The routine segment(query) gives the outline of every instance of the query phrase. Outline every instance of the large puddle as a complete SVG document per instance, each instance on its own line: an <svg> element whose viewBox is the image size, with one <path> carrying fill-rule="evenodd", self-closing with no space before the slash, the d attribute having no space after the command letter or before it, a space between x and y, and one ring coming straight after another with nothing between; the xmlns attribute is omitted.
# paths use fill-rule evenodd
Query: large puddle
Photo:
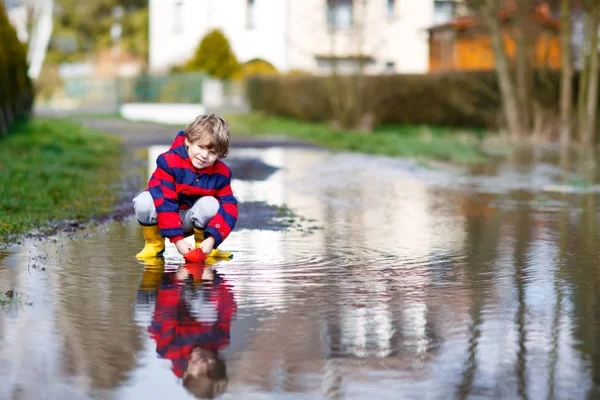
<svg viewBox="0 0 600 400"><path fill-rule="evenodd" d="M233 165L246 169L248 160L259 160L268 166L254 177L233 181L234 192L240 202L284 206L296 213L286 228L256 229L241 223L221 247L234 252L234 258L211 266L186 264L170 246L164 259L140 264L134 257L143 242L136 220L130 219L40 241L29 240L0 254L0 292L12 290L17 294L0 309L0 399L140 399L195 398L192 393L242 399L556 398L598 398L600 394L600 285L597 188L592 185L568 189L561 185L560 170L544 160L528 168L506 165L473 174L463 170L433 170L407 161L353 154L335 154L313 149L274 148L266 149L234 149L229 156ZM200 377L190 379L185 365L191 356L200 368ZM149 158L162 149L151 148Z"/></svg>

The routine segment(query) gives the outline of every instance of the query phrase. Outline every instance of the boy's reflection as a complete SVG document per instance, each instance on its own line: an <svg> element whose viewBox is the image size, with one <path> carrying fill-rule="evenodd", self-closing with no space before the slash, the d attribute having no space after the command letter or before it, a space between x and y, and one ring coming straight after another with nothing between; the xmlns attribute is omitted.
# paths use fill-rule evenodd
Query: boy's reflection
<svg viewBox="0 0 600 400"><path fill-rule="evenodd" d="M184 387L195 396L205 398L212 398L224 392L227 384L227 375L225 362L219 355L219 351L229 346L231 321L236 312L236 303L230 287L221 276L208 265L201 263L189 263L164 273L157 289L156 300L152 321L148 329L151 337L156 343L157 354L162 358L172 360L172 370L177 377L182 378ZM157 278L155 268L146 269L141 289L148 289L147 282Z"/></svg>

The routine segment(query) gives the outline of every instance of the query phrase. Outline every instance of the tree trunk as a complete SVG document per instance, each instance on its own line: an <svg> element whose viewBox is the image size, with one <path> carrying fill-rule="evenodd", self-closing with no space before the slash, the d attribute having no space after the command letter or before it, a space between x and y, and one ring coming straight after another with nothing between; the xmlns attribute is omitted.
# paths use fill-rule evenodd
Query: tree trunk
<svg viewBox="0 0 600 400"><path fill-rule="evenodd" d="M486 0L481 9L483 18L485 23L489 29L495 58L495 62L502 98L503 109L508 127L513 138L519 138L523 133L516 92L511 78L509 65L504 48L502 33L500 23L497 17L498 8L496 0Z"/></svg>
<svg viewBox="0 0 600 400"><path fill-rule="evenodd" d="M585 131L586 119L586 111L587 97L589 78L589 65L590 55L589 44L591 27L590 26L590 18L586 15L584 23L584 31L582 49L582 65L579 77L579 81L577 105L577 127L579 140L581 140Z"/></svg>
<svg viewBox="0 0 600 400"><path fill-rule="evenodd" d="M330 28L329 35L329 50L331 58L331 73L326 81L327 85L327 90L332 111L332 121L334 125L340 124L339 119L343 109L340 98L340 78L338 74L338 68L336 52L336 39L337 31L334 19Z"/></svg>
<svg viewBox="0 0 600 400"><path fill-rule="evenodd" d="M516 89L522 129L529 130L532 125L532 103L531 99L533 82L531 60L531 49L529 37L533 35L530 28L531 22L530 14L531 10L531 0L521 0L517 2L516 23L513 29L516 43Z"/></svg>
<svg viewBox="0 0 600 400"><path fill-rule="evenodd" d="M571 13L571 7L570 0L561 0L561 19L562 23L561 42L562 66L560 100L560 142L562 146L567 146L571 138L572 102L572 91L573 67L571 57L572 48L571 41L572 34Z"/></svg>
<svg viewBox="0 0 600 400"><path fill-rule="evenodd" d="M591 47L588 96L586 108L586 120L584 133L582 139L582 143L587 147L595 144L596 134L596 128L598 97L598 74L599 70L598 65L598 32L600 16L600 5L594 4L592 10L590 28L591 26Z"/></svg>

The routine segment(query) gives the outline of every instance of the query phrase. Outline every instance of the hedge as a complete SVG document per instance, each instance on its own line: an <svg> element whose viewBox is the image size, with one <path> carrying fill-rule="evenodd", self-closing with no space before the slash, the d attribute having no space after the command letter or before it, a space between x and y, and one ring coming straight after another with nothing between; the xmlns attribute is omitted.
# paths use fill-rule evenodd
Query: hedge
<svg viewBox="0 0 600 400"><path fill-rule="evenodd" d="M29 115L33 104L33 85L27 74L28 67L26 59L26 48L18 39L15 30L9 21L3 6L0 4L0 54L0 135L5 134L14 122Z"/></svg>
<svg viewBox="0 0 600 400"><path fill-rule="evenodd" d="M415 75L389 75L356 77L284 76L258 76L248 80L248 97L252 108L269 114L309 121L341 121L351 119L352 115L371 115L376 124L422 124L455 127L487 128L498 127L502 120L502 114L497 77L494 71L460 72ZM535 97L544 109L553 112L558 106L560 73L552 71L545 71L536 73L534 86L536 90Z"/></svg>

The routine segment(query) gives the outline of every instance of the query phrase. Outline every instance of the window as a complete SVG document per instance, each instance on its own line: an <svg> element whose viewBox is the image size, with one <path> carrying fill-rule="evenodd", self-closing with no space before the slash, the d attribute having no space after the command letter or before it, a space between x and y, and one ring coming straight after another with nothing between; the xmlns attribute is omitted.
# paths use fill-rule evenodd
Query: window
<svg viewBox="0 0 600 400"><path fill-rule="evenodd" d="M395 7L396 1L394 0L387 0L387 16L390 18L395 16Z"/></svg>
<svg viewBox="0 0 600 400"><path fill-rule="evenodd" d="M434 0L434 24L443 24L448 22L455 16L456 12L457 5L455 0Z"/></svg>
<svg viewBox="0 0 600 400"><path fill-rule="evenodd" d="M395 72L395 62L388 61L387 63L386 61L386 68L385 72L388 74L394 74Z"/></svg>
<svg viewBox="0 0 600 400"><path fill-rule="evenodd" d="M329 29L343 28L347 28L351 27L353 23L352 8L352 0L327 0L327 22Z"/></svg>
<svg viewBox="0 0 600 400"><path fill-rule="evenodd" d="M178 34L184 33L183 32L183 0L176 0L174 4L173 25L173 33Z"/></svg>
<svg viewBox="0 0 600 400"><path fill-rule="evenodd" d="M247 29L254 29L256 26L256 19L255 0L247 0L247 14L246 25Z"/></svg>
<svg viewBox="0 0 600 400"><path fill-rule="evenodd" d="M368 56L355 56L339 57L328 55L317 55L316 57L317 65L321 73L327 73L329 74L334 72L343 75L355 74L362 71L366 67L373 64L374 62L373 58Z"/></svg>

